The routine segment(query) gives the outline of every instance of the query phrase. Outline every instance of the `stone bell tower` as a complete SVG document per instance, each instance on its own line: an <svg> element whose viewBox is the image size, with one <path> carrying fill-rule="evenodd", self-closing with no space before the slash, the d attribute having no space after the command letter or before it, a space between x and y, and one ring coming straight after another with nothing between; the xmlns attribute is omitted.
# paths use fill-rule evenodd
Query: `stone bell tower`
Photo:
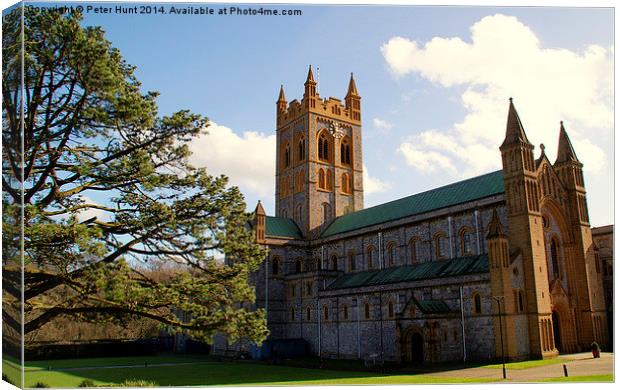
<svg viewBox="0 0 620 390"><path fill-rule="evenodd" d="M304 93L301 101L295 100L287 102L282 86L276 104L277 108L276 215L293 219L297 224L306 238L316 237L336 217L363 208L361 101L353 75L351 74L344 106L340 99L332 97L322 99L317 92L317 83L310 65L304 87Z"/></svg>
<svg viewBox="0 0 620 390"><path fill-rule="evenodd" d="M537 358L555 357L558 353L553 344L553 333L551 317L551 305L542 220L540 209L536 167L533 155L534 146L528 140L517 112L510 98L505 140L500 147L503 168L506 203L508 214L510 253L522 255L525 286L525 298L531 356Z"/></svg>

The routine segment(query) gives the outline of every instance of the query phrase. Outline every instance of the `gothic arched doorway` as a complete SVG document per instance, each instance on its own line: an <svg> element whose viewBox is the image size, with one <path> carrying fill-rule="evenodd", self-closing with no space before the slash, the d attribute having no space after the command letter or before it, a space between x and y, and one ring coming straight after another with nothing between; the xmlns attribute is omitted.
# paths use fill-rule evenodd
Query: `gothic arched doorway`
<svg viewBox="0 0 620 390"><path fill-rule="evenodd" d="M411 362L415 364L420 364L424 363L424 342L423 338L421 334L416 332L411 335L410 344Z"/></svg>
<svg viewBox="0 0 620 390"><path fill-rule="evenodd" d="M554 342L555 346L558 351L562 352L561 347L562 346L561 341L561 337L560 320L557 311L553 311L552 314L553 334Z"/></svg>

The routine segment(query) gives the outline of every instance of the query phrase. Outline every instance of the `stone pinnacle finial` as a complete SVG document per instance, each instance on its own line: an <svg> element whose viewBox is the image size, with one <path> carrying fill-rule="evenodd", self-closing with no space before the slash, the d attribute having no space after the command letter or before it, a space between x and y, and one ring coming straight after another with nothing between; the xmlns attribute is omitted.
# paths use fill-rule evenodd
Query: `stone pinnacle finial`
<svg viewBox="0 0 620 390"><path fill-rule="evenodd" d="M310 63L309 68L306 83L313 83L315 82L312 69L312 65Z"/></svg>
<svg viewBox="0 0 620 390"><path fill-rule="evenodd" d="M353 72L351 72L350 77L350 79L347 93L346 97L353 96L359 96L356 85L353 75Z"/></svg>
<svg viewBox="0 0 620 390"><path fill-rule="evenodd" d="M568 161L572 161L579 162L572 144L563 124L563 121L560 122L560 127L557 158L555 164L564 162Z"/></svg>
<svg viewBox="0 0 620 390"><path fill-rule="evenodd" d="M286 102L285 94L284 92L283 85L281 85L281 88L279 94L278 102Z"/></svg>
<svg viewBox="0 0 620 390"><path fill-rule="evenodd" d="M529 143L522 124L516 109L514 105L512 97L509 100L509 109L506 128L506 135L502 146L517 143Z"/></svg>

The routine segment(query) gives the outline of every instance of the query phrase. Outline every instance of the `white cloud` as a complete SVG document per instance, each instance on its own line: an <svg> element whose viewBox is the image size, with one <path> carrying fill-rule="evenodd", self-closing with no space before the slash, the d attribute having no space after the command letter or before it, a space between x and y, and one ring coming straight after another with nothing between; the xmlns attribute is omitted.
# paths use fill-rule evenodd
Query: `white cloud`
<svg viewBox="0 0 620 390"><path fill-rule="evenodd" d="M363 165L363 177L364 193L368 195L369 194L384 192L390 189L391 185L387 182L381 180L375 177L370 176L367 169L365 165Z"/></svg>
<svg viewBox="0 0 620 390"><path fill-rule="evenodd" d="M457 171L450 159L435 151L427 151L417 147L412 142L403 142L400 146L398 150L405 157L406 163L424 173L434 173L439 169L440 169L450 172L453 176Z"/></svg>
<svg viewBox="0 0 620 390"><path fill-rule="evenodd" d="M379 118L373 118L373 124L376 129L386 131L390 130L393 126L393 124L386 120Z"/></svg>
<svg viewBox="0 0 620 390"><path fill-rule="evenodd" d="M276 136L252 131L245 131L241 136L237 134L230 128L212 122L208 128L208 134L199 137L191 142L190 147L192 152L191 163L195 166L206 167L208 172L215 175L224 174L229 177L230 183L239 187L244 193L248 191L262 197L274 197L275 181Z"/></svg>
<svg viewBox="0 0 620 390"><path fill-rule="evenodd" d="M78 222L83 222L95 218L99 221L103 222L106 221L110 221L112 214L103 210L96 208L90 208L80 209L77 214L77 218ZM100 204L95 201L89 197L84 195L80 195L80 197L84 202L84 204L99 206Z"/></svg>
<svg viewBox="0 0 620 390"><path fill-rule="evenodd" d="M498 14L483 18L471 27L471 42L467 42L458 37L447 38L435 37L423 44L403 37L393 37L381 47L382 54L396 78L413 73L444 87L465 87L459 99L466 111L465 117L448 129L424 131L401 144L399 150L408 164L422 171L440 170L455 175L465 177L495 169L501 166L498 148L504 137L508 99L512 96L531 142L537 145L542 142L547 146L547 154L553 161L556 152L560 119L564 121L578 156L589 172L599 174L605 171L609 158L604 151L613 131L613 51L594 44L579 52L558 48L544 48L533 31L514 17Z"/></svg>

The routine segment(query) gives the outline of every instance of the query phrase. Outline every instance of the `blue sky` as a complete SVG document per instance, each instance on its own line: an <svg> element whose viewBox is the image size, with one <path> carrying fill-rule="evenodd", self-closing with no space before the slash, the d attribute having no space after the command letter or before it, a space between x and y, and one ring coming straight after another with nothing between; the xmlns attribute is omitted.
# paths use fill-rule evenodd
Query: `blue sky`
<svg viewBox="0 0 620 390"><path fill-rule="evenodd" d="M367 174L365 204L370 206L500 168L499 144L503 135L509 96L513 96L530 141L536 145L536 157L540 152L538 146L543 141L550 159L554 161L560 119L565 121L579 157L585 163L591 221L594 226L613 223L613 11L608 8L546 8L354 6L295 6L267 5L271 8L302 9L303 16L277 17L257 16L85 15L85 25L102 25L108 38L134 66L145 90L160 91L159 106L163 115L183 108L207 115L216 125L211 135L195 144L195 163L204 164L213 173L227 173L246 195L249 210L261 198L269 214L273 214L275 107L279 86L283 83L288 100L301 97L308 64L319 67L319 91L322 96L345 97L349 73L353 71L362 100L363 132L363 153ZM465 149L451 148L466 143ZM501 52L506 46L515 49Z"/></svg>

